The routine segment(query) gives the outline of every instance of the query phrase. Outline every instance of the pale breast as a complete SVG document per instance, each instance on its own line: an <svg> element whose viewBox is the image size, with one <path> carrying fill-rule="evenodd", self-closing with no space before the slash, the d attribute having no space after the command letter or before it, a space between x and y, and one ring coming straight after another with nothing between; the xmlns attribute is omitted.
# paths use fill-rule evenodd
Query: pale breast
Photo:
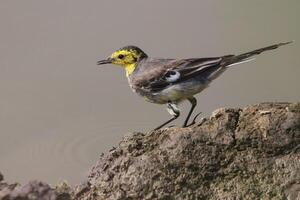
<svg viewBox="0 0 300 200"><path fill-rule="evenodd" d="M202 81L196 79L192 79L183 82L172 85L171 85L167 87L161 91L157 92L150 92L141 88L134 87L129 83L133 91L144 98L147 101L154 103L160 104L164 104L170 102L179 102L200 92L208 86L208 84L206 84Z"/></svg>

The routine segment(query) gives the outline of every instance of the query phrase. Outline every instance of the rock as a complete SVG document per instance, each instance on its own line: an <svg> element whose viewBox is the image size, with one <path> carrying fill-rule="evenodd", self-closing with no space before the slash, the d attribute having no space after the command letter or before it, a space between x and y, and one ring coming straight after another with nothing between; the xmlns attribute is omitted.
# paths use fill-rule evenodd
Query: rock
<svg viewBox="0 0 300 200"><path fill-rule="evenodd" d="M117 147L111 149L106 155L102 155L97 164L92 168L87 181L73 188L64 183L54 188L44 183L38 182L30 182L23 186L0 182L0 199L8 200L13 199L74 199L78 200L109 199L204 199L212 200L223 199L231 200L248 199L280 199L295 200L300 199L300 103L295 104L285 103L263 103L241 109L221 108L214 112L210 118L205 118L199 123L187 128L166 128L146 133L133 133L125 136Z"/></svg>
<svg viewBox="0 0 300 200"><path fill-rule="evenodd" d="M0 199L5 200L67 200L71 199L71 195L67 193L63 195L58 193L47 184L39 181L31 181L26 184L22 186L16 185L12 186L7 184L5 188L1 188L0 195Z"/></svg>
<svg viewBox="0 0 300 200"><path fill-rule="evenodd" d="M210 119L204 120L201 125L187 128L168 128L146 133L134 133L123 138L118 147L113 149L94 166L89 176L90 190L81 195L82 199L89 199L93 197L99 199L292 199L300 199L300 109L296 109L300 104L276 103L265 103L247 107L243 109L220 109L214 112Z"/></svg>

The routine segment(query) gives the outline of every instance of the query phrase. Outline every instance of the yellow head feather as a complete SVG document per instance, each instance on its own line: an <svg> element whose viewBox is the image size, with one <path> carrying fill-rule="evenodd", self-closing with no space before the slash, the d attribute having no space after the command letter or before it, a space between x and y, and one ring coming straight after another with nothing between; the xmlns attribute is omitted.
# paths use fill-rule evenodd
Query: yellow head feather
<svg viewBox="0 0 300 200"><path fill-rule="evenodd" d="M137 61L137 56L134 52L127 50L118 50L113 53L110 58L111 58L112 64L115 64L120 66L124 68L126 72L126 76L128 76L134 71Z"/></svg>
<svg viewBox="0 0 300 200"><path fill-rule="evenodd" d="M137 47L133 46L126 46L128 47L124 47L119 50L115 51L110 57L111 63L114 64L118 65L124 68L126 72L126 75L127 77L131 75L138 63L141 59L147 57L147 56L142 50Z"/></svg>

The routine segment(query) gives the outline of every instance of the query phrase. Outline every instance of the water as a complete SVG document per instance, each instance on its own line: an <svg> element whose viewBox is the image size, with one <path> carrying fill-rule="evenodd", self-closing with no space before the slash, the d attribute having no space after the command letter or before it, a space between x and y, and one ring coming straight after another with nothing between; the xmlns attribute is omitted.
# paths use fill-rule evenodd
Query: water
<svg viewBox="0 0 300 200"><path fill-rule="evenodd" d="M25 1L0 1L0 22L1 26L0 49L0 170L8 181L17 181L22 183L32 179L43 180L53 184L65 180L72 184L78 183L85 178L90 168L102 152L107 152L112 146L116 146L124 134L133 131L148 131L170 117L163 106L147 103L130 91L123 71L119 68L108 65L101 68L95 64L98 60L106 58L114 50L129 44L140 46L145 52L154 57L172 57L176 58L214 56L235 53L241 53L278 42L296 40L294 44L286 46L258 57L255 61L230 69L212 84L210 88L197 96L199 102L196 112L202 111L204 116L219 107L229 106L234 107L266 101L299 101L300 97L300 61L299 54L300 50L299 1L293 0L286 2L278 0L254 0L250 2L209 0L205 1L159 1L143 2L135 0L130 2L96 1L62 1L56 0L45 2L34 0ZM188 103L182 105L185 114ZM175 123L182 124L182 118Z"/></svg>

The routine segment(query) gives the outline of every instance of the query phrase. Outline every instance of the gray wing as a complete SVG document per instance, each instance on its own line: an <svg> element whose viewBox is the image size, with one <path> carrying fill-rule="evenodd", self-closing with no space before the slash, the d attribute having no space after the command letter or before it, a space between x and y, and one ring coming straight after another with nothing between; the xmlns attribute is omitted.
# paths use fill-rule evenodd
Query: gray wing
<svg viewBox="0 0 300 200"><path fill-rule="evenodd" d="M229 55L229 56L220 57L202 58L195 58L175 60L168 60L161 63L160 60L153 61L147 64L150 66L145 66L145 73L141 73L135 81L135 83L138 87L151 92L157 92L162 90L169 86L186 80L202 74L207 74L204 72L214 71L221 67L224 59L233 56Z"/></svg>
<svg viewBox="0 0 300 200"><path fill-rule="evenodd" d="M137 72L136 76L132 78L132 82L135 87L151 92L157 92L162 90L173 84L175 84L197 76L201 76L205 78L210 78L210 76L221 68L237 63L241 63L246 61L253 56L257 55L265 51L272 50L284 45L290 44L292 42L286 42L284 43L280 43L251 51L243 54L237 55L229 55L220 57L202 58L196 58L176 60L174 59L154 59L146 60L141 66L141 70Z"/></svg>

